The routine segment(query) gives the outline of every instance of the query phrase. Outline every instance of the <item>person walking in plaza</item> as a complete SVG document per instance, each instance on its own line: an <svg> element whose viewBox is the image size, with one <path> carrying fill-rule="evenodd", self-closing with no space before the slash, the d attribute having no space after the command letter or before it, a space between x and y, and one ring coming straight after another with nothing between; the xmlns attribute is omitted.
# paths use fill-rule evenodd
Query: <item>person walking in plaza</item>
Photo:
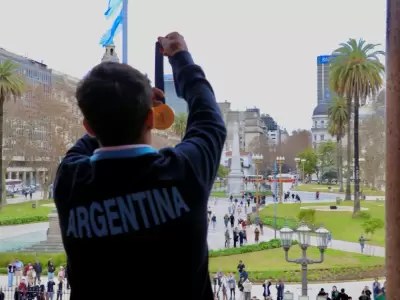
<svg viewBox="0 0 400 300"><path fill-rule="evenodd" d="M378 296L380 291L381 291L381 284L379 283L379 279L377 278L375 278L375 280L372 285L372 289L373 295L374 300L376 300L377 296Z"/></svg>
<svg viewBox="0 0 400 300"><path fill-rule="evenodd" d="M7 267L8 275L8 286L10 289L13 285L13 281L15 272L14 269L15 271L15 265L14 267L13 263L9 263L11 264L8 264L8 269Z"/></svg>
<svg viewBox="0 0 400 300"><path fill-rule="evenodd" d="M47 285L47 299L49 300L53 300L54 294L54 287L55 283L53 279L52 278L48 280Z"/></svg>
<svg viewBox="0 0 400 300"><path fill-rule="evenodd" d="M225 214L224 219L225 228L227 228L229 223L230 219L228 214Z"/></svg>
<svg viewBox="0 0 400 300"><path fill-rule="evenodd" d="M284 284L281 279L279 279L277 285L276 283L277 296L277 300L283 300L284 288Z"/></svg>
<svg viewBox="0 0 400 300"><path fill-rule="evenodd" d="M230 300L234 300L235 298L236 282L235 275L234 277L233 273L230 273L230 275L228 279L228 284L230 292Z"/></svg>
<svg viewBox="0 0 400 300"><path fill-rule="evenodd" d="M359 239L360 249L361 249L361 253L364 253L365 243L365 239L362 234Z"/></svg>
<svg viewBox="0 0 400 300"><path fill-rule="evenodd" d="M239 234L238 232L239 238L239 242L241 248L243 246L244 238L244 234L243 230L239 230Z"/></svg>
<svg viewBox="0 0 400 300"><path fill-rule="evenodd" d="M37 281L40 281L41 279L41 275L43 271L43 269L41 263L37 260L36 260L33 266L33 268L36 274L35 274L36 276L34 278L34 283L36 286Z"/></svg>
<svg viewBox="0 0 400 300"><path fill-rule="evenodd" d="M24 264L17 258L16 257L14 264L12 265L16 268L14 270L15 274L16 286L19 286L20 283L22 278L22 274L24 266Z"/></svg>
<svg viewBox="0 0 400 300"><path fill-rule="evenodd" d="M257 226L254 231L254 235L255 243L258 244L259 242L260 231Z"/></svg>
<svg viewBox="0 0 400 300"><path fill-rule="evenodd" d="M55 267L51 259L48 262L48 280L53 279L54 277Z"/></svg>
<svg viewBox="0 0 400 300"><path fill-rule="evenodd" d="M268 299L267 298L271 296L271 295L270 287L272 284L270 280L265 280L265 281L262 286L263 286L263 294L264 300Z"/></svg>
<svg viewBox="0 0 400 300"><path fill-rule="evenodd" d="M233 214L230 216L230 220L231 228L235 227L234 226L234 224L235 218Z"/></svg>
<svg viewBox="0 0 400 300"><path fill-rule="evenodd" d="M231 215L232 213L232 206L230 205L228 205L228 214Z"/></svg>
<svg viewBox="0 0 400 300"><path fill-rule="evenodd" d="M340 295L339 291L338 291L336 286L334 286L332 287L331 296L331 300L339 300L339 293Z"/></svg>
<svg viewBox="0 0 400 300"><path fill-rule="evenodd" d="M212 224L214 232L216 229L216 225L217 219L215 214L214 213L211 219Z"/></svg>
<svg viewBox="0 0 400 300"><path fill-rule="evenodd" d="M237 247L237 243L239 238L238 233L238 229L236 226L233 230L233 245L235 249Z"/></svg>
<svg viewBox="0 0 400 300"><path fill-rule="evenodd" d="M57 288L58 288L57 291L57 296L56 300L62 300L63 292L63 278L61 277L58 278L59 282Z"/></svg>
<svg viewBox="0 0 400 300"><path fill-rule="evenodd" d="M226 229L225 232L225 248L230 248L230 241L231 237L230 236L229 229Z"/></svg>
<svg viewBox="0 0 400 300"><path fill-rule="evenodd" d="M244 281L243 286L244 300L251 300L252 283L251 283L249 279L248 278Z"/></svg>

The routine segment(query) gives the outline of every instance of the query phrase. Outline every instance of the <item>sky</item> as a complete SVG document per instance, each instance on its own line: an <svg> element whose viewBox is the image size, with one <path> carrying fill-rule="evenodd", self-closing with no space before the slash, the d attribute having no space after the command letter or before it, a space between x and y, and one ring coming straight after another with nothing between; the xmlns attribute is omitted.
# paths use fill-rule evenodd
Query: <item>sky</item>
<svg viewBox="0 0 400 300"><path fill-rule="evenodd" d="M261 112L270 114L281 126L291 131L297 129L311 129L311 114L317 103L316 60L317 55L330 54L340 43L352 38L362 38L371 43L380 43L384 50L385 36L386 0L247 0L200 0L147 0L137 1L129 0L129 45L128 56L129 64L153 78L154 62L154 43L158 37L173 31L179 31L185 38L196 63L202 67L215 90L217 101L230 101L234 109L259 107ZM106 20L104 14L109 0L0 0L0 47L45 63L51 68L81 78L100 61L105 49L99 45L99 39L111 25L112 20ZM121 59L121 33L114 41Z"/></svg>

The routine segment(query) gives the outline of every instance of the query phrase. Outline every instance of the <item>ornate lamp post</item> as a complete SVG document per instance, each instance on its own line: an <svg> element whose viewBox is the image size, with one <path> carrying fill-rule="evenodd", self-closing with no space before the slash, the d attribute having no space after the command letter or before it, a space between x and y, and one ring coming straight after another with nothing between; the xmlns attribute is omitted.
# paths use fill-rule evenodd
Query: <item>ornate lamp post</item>
<svg viewBox="0 0 400 300"><path fill-rule="evenodd" d="M297 178L296 182L298 185L298 183L300 176L300 163L301 159L298 157L297 157L293 160L295 160L296 166L296 174Z"/></svg>
<svg viewBox="0 0 400 300"><path fill-rule="evenodd" d="M319 248L321 256L319 260L312 260L307 257L307 249L310 245L310 241L311 235L312 230L303 222L296 230L298 235L298 239L299 245L302 250L302 257L297 259L289 259L288 252L292 245L294 231L287 226L284 226L280 231L281 245L285 252L285 258L287 262L297 263L301 265L302 273L302 296L307 296L308 292L308 277L307 279L308 272L307 267L309 264L322 263L324 260L324 252L327 248L329 231L322 226L318 229L315 232L317 240L317 247Z"/></svg>
<svg viewBox="0 0 400 300"><path fill-rule="evenodd" d="M261 181L258 180L260 166L263 159L263 155L261 154L253 154L252 156L252 160L253 160L256 166L256 172L257 178L255 182L256 186L256 197L257 201L256 208L256 215L259 216L260 197L260 187Z"/></svg>
<svg viewBox="0 0 400 300"><path fill-rule="evenodd" d="M283 191L283 184L281 176L282 176L282 167L284 163L285 159L286 158L282 156L278 156L276 159L278 165L279 171L279 176L278 180L279 184L279 198L278 198L280 203L282 203ZM277 182L276 184L278 184Z"/></svg>
<svg viewBox="0 0 400 300"><path fill-rule="evenodd" d="M305 175L305 167L306 159L302 159L300 160L302 164L302 182L304 185L305 181L304 179Z"/></svg>

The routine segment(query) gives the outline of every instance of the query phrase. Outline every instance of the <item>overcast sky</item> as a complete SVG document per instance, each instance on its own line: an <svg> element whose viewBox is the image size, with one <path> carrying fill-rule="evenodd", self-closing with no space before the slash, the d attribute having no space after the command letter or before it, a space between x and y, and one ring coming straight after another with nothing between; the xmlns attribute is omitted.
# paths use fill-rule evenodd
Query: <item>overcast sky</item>
<svg viewBox="0 0 400 300"><path fill-rule="evenodd" d="M274 117L281 125L290 131L297 128L309 129L311 125L311 115L317 101L316 84L316 59L318 55L328 54L342 42L350 38L363 38L372 43L385 43L385 0L275 0L230 0L174 0L164 1L158 0L134 1L129 2L129 64L153 77L154 61L153 45L158 35L164 35L172 31L179 31L184 35L196 62L202 66L215 90L218 101L229 100L236 110L255 106ZM100 37L111 25L112 20L107 20L103 17L109 0L0 0L0 47L44 62L51 68L76 76L81 77L101 60L104 50L99 44ZM116 39L117 50L121 57L121 34Z"/></svg>

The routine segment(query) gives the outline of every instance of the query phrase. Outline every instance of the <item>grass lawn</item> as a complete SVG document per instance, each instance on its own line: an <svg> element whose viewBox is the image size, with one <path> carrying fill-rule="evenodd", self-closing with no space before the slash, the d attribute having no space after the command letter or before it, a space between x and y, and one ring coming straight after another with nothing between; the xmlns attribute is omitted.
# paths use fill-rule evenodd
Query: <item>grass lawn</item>
<svg viewBox="0 0 400 300"><path fill-rule="evenodd" d="M294 190L298 191L315 192L317 191L322 192L329 192L328 187L332 187L334 189L334 193L339 193L339 185L331 184L304 184L299 186L297 186ZM367 196L383 196L386 194L382 191L378 191L370 189L372 188L363 187L363 193ZM351 188L353 194L353 189L354 185L352 184L351 183ZM344 188L345 190L345 185ZM361 186L360 189L361 191Z"/></svg>
<svg viewBox="0 0 400 300"><path fill-rule="evenodd" d="M42 206L44 204L54 203L52 200L43 200L38 202L40 207L36 208L32 208L32 203L36 203L36 201L30 202L26 202L18 204L11 204L4 206L0 213L0 223L9 219L23 218L41 216L47 216L54 207Z"/></svg>
<svg viewBox="0 0 400 300"><path fill-rule="evenodd" d="M299 281L300 275L300 265L286 262L283 249L275 249L235 255L210 258L210 262L209 269L211 273L221 270L224 272L237 272L236 268L239 260L242 260L246 266L246 270L251 274L250 277L276 278L283 275L288 281ZM321 280L329 275L332 280L336 276L343 276L346 274L351 277L358 273L362 273L380 270L384 267L385 259L382 257L367 256L355 253L344 252L336 250L328 249L325 253L325 259L323 263L309 265L309 280ZM297 246L293 246L289 253L289 258L294 259L301 257L301 249ZM314 247L310 247L307 253L309 258L318 260L320 257L319 250ZM348 279L356 279L357 277Z"/></svg>
<svg viewBox="0 0 400 300"><path fill-rule="evenodd" d="M358 218L352 218L352 212L334 211L319 211L317 210L315 215L316 217L315 225L323 224L332 234L333 239L348 241L353 242L358 242L359 237L363 233L362 224L365 220ZM336 203L308 203L306 204L285 204L277 205L277 215L279 218L296 219L301 207L312 206L323 206L336 205ZM378 201L361 201L361 207L368 208L367 211L371 214L373 218L378 218L384 220L384 202ZM385 240L385 234L384 229L377 230L368 243L374 245L384 246ZM273 217L273 205L269 205L260 212L260 217ZM340 206L353 206L353 201L343 201Z"/></svg>

